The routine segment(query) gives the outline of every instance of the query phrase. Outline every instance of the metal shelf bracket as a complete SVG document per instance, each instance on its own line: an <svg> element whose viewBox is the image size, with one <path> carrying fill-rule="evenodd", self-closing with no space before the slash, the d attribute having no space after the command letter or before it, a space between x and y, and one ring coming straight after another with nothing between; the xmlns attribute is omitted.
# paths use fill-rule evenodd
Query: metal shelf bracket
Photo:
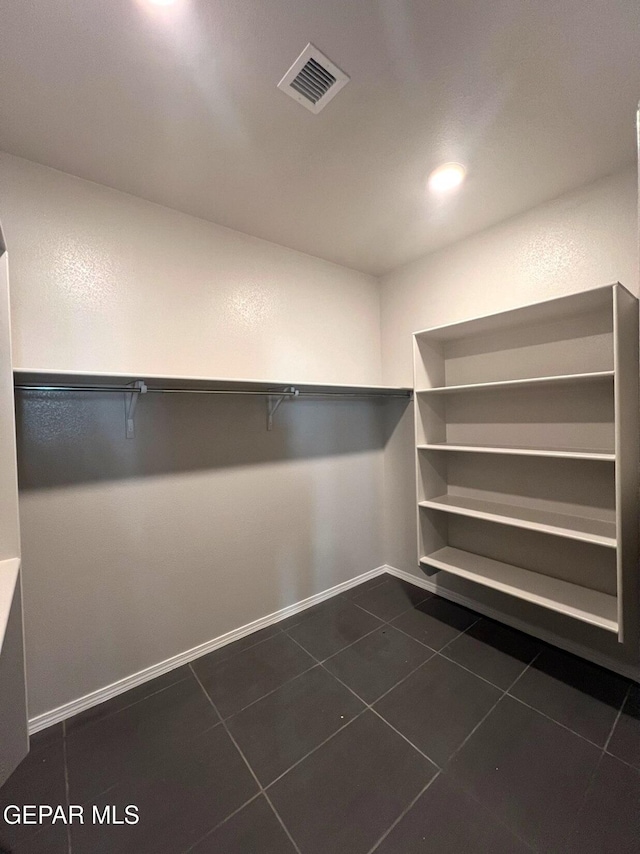
<svg viewBox="0 0 640 854"><path fill-rule="evenodd" d="M147 392L147 387L143 380L139 380L130 384L133 390L129 393L125 393L125 434L127 439L131 439L135 438L135 414L139 396Z"/></svg>
<svg viewBox="0 0 640 854"><path fill-rule="evenodd" d="M267 430L270 431L273 429L273 416L285 399L299 396L299 390L292 386L284 389L278 396L274 395L269 395L267 398Z"/></svg>

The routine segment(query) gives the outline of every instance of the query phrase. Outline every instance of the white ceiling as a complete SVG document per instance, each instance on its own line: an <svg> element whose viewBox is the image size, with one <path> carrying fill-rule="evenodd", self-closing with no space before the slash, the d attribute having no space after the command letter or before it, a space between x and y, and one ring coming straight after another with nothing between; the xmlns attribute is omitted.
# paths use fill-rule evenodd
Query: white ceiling
<svg viewBox="0 0 640 854"><path fill-rule="evenodd" d="M640 4L635 0L241 0L181 0L164 11L139 0L2 0L0 7L0 149L308 253L377 274L633 162L635 109L640 95ZM277 90L276 84L309 40L352 77L347 87L316 117ZM427 197L424 179L433 167L446 160L460 160L469 166L468 182L454 200L439 203Z"/></svg>

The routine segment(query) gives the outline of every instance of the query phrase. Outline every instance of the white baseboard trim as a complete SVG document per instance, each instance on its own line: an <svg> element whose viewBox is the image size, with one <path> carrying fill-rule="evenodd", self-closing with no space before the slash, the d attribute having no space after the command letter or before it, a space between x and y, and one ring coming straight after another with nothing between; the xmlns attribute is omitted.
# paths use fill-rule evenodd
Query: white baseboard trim
<svg viewBox="0 0 640 854"><path fill-rule="evenodd" d="M495 620L506 624L518 630L536 637L552 645L583 658L637 682L640 681L640 668L622 663L589 648L566 639L552 632L537 628L526 622L513 617L505 613L483 605L471 598L453 591L446 590L438 586L427 578L420 578L409 573L386 564L382 569L386 572L414 585L464 606Z"/></svg>
<svg viewBox="0 0 640 854"><path fill-rule="evenodd" d="M399 571L383 565L259 619L224 634L120 680L49 711L29 719L29 733L34 734L47 727L60 722L142 684L261 629L265 628L351 588L388 571L398 575ZM405 573L401 575L411 581L416 581Z"/></svg>

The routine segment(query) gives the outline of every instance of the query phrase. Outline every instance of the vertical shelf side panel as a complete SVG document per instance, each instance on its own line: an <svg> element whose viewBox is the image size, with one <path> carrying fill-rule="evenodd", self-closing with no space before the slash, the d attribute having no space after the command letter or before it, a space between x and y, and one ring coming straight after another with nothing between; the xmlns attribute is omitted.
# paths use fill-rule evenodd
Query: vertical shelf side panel
<svg viewBox="0 0 640 854"><path fill-rule="evenodd" d="M639 423L638 419L639 397L638 383L639 341L638 300L620 285L614 285L614 309L615 414L615 465L617 560L617 576L619 643L635 643L636 651L640 642L639 635L638 528Z"/></svg>
<svg viewBox="0 0 640 854"><path fill-rule="evenodd" d="M13 381L11 358L10 315L8 281L8 264L7 253L3 251L2 236L0 231L0 560L12 559L20 555L16 450Z"/></svg>
<svg viewBox="0 0 640 854"><path fill-rule="evenodd" d="M21 572L19 572L16 581L10 613L3 640L0 658L0 787L26 755L29 749L24 664L24 644L22 614Z"/></svg>
<svg viewBox="0 0 640 854"><path fill-rule="evenodd" d="M16 446L11 343L8 258L0 228L0 561L11 561L20 557ZM29 751L22 601L21 572L19 571L13 588L8 622L4 638L0 638L0 786Z"/></svg>
<svg viewBox="0 0 640 854"><path fill-rule="evenodd" d="M417 564L422 556L446 545L446 539L443 531L446 527L447 521L426 513L417 505L424 496L432 497L445 487L446 479L446 461L437 460L432 463L421 458L421 452L415 447L416 482ZM413 335L413 355L414 389L424 389L445 384L445 364L442 346L436 342L427 342L423 336ZM444 401L420 401L418 395L414 395L414 428L415 446L423 443L426 434L439 440L444 440Z"/></svg>

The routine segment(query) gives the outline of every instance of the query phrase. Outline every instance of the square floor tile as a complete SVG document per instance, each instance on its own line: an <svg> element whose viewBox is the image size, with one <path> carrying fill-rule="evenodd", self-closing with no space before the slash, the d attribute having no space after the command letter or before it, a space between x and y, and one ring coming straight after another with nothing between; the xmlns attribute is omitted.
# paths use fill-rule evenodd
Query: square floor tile
<svg viewBox="0 0 640 854"><path fill-rule="evenodd" d="M288 630L288 634L318 660L322 661L381 625L379 619L348 601L342 600L338 607L323 611Z"/></svg>
<svg viewBox="0 0 640 854"><path fill-rule="evenodd" d="M436 763L442 767L473 729L500 698L501 691L455 664L439 656L435 656L375 704L376 711Z"/></svg>
<svg viewBox="0 0 640 854"><path fill-rule="evenodd" d="M367 591L387 581L391 576L385 572L343 592L341 596L345 598L353 599Z"/></svg>
<svg viewBox="0 0 640 854"><path fill-rule="evenodd" d="M64 738L62 722L48 727L30 736L30 754L34 754L45 748L61 744Z"/></svg>
<svg viewBox="0 0 640 854"><path fill-rule="evenodd" d="M541 643L527 635L489 619L482 619L448 645L442 654L504 690L506 690L536 656L542 647Z"/></svg>
<svg viewBox="0 0 640 854"><path fill-rule="evenodd" d="M114 714L101 718L94 723L68 731L66 745L70 798L72 803L85 803L126 777L130 779L145 770L150 764L164 761L165 755L170 755L174 745L188 741L217 724L220 720L195 678L182 681Z"/></svg>
<svg viewBox="0 0 640 854"><path fill-rule="evenodd" d="M575 830L567 849L574 854L636 854L640 849L640 772L605 754L577 819Z"/></svg>
<svg viewBox="0 0 640 854"><path fill-rule="evenodd" d="M449 763L448 771L455 782L488 809L520 838L544 851L564 852L566 841L602 753L597 747L506 695Z"/></svg>
<svg viewBox="0 0 640 854"><path fill-rule="evenodd" d="M74 852L98 854L181 854L256 794L259 790L255 780L223 726L219 725L174 751L173 761L148 770L147 774L124 780L84 808L86 816L91 816L94 805L101 813L107 805L117 808L119 818L123 817L127 804L138 807L139 823L134 825L92 825L72 826L72 847Z"/></svg>
<svg viewBox="0 0 640 854"><path fill-rule="evenodd" d="M87 725L92 724L112 714L128 707L184 680L195 680L188 665L184 665L145 683L116 696L85 711L78 714L66 721L67 735L77 731Z"/></svg>
<svg viewBox="0 0 640 854"><path fill-rule="evenodd" d="M370 711L367 711L275 783L268 791L273 803L303 854L343 854L365 854L436 773L435 767L425 759Z"/></svg>
<svg viewBox="0 0 640 854"><path fill-rule="evenodd" d="M228 727L262 784L267 785L361 712L365 707L352 693L318 665L313 669L290 681L266 697L226 720Z"/></svg>
<svg viewBox="0 0 640 854"><path fill-rule="evenodd" d="M381 585L375 586L353 599L354 603L385 621L390 621L411 607L418 604L431 596L430 592L395 577L391 577Z"/></svg>
<svg viewBox="0 0 640 854"><path fill-rule="evenodd" d="M269 693L313 666L317 663L284 633L277 635L230 658L220 661L205 656L193 662L192 667L222 716L226 718Z"/></svg>
<svg viewBox="0 0 640 854"><path fill-rule="evenodd" d="M189 854L295 854L295 849L265 798L261 796L254 800L235 815L226 821L192 849L190 849Z"/></svg>
<svg viewBox="0 0 640 854"><path fill-rule="evenodd" d="M627 692L629 683L622 677L566 652L547 647L510 690L510 694L518 698L572 730L601 746L605 744Z"/></svg>
<svg viewBox="0 0 640 854"><path fill-rule="evenodd" d="M461 606L442 598L434 596L404 613L393 621L393 625L423 643L436 650L440 649L476 622L479 618L477 614Z"/></svg>
<svg viewBox="0 0 640 854"><path fill-rule="evenodd" d="M210 665L231 658L252 647L281 633L282 630L280 624L274 624L252 633L231 643L221 647L215 650L198 660L201 661L206 660Z"/></svg>
<svg viewBox="0 0 640 854"><path fill-rule="evenodd" d="M640 769L640 685L633 685L626 701L607 748L609 752L628 763Z"/></svg>
<svg viewBox="0 0 640 854"><path fill-rule="evenodd" d="M531 849L500 824L482 807L455 786L442 773L426 790L391 832L375 850L375 854L471 854L529 854Z"/></svg>
<svg viewBox="0 0 640 854"><path fill-rule="evenodd" d="M35 748L21 763L0 789L0 839L7 844L14 845L23 840L32 838L44 828L39 825L8 825L4 819L5 806L12 805L22 806L35 804L62 805L67 804L64 764L63 741L58 738L56 730L41 737L34 737Z"/></svg>
<svg viewBox="0 0 640 854"><path fill-rule="evenodd" d="M337 594L294 614L278 622L277 625L281 631L287 631L291 628L300 624L309 619L336 608L340 608L348 597L344 594Z"/></svg>
<svg viewBox="0 0 640 854"><path fill-rule="evenodd" d="M69 846L67 827L63 825L56 824L55 826L51 826L40 829L36 836L31 836L19 844L6 850L11 852L11 854L68 854ZM3 854L3 850L4 839L0 828L0 854Z"/></svg>
<svg viewBox="0 0 640 854"><path fill-rule="evenodd" d="M371 704L403 678L434 654L430 649L392 627L387 625L368 635L325 661L324 666L351 688L366 702Z"/></svg>

